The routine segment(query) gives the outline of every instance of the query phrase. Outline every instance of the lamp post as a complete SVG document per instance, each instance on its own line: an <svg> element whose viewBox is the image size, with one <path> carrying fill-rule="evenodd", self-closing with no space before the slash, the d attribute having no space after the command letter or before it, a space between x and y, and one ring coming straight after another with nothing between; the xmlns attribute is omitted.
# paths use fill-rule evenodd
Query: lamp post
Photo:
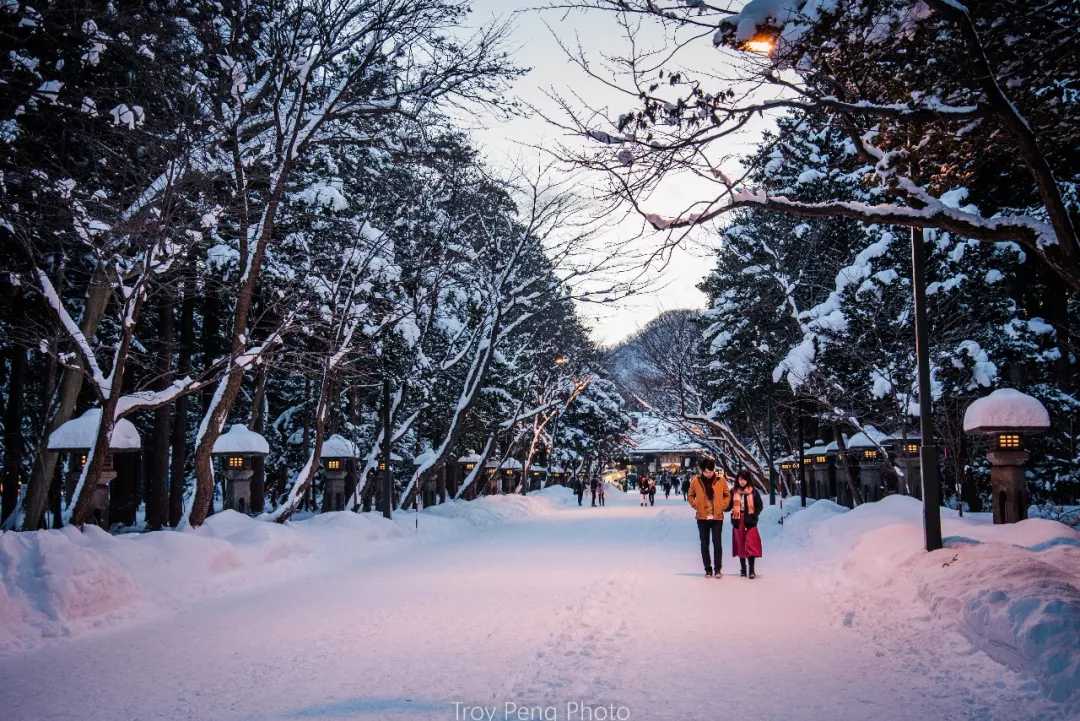
<svg viewBox="0 0 1080 721"><path fill-rule="evenodd" d="M770 385L770 394L768 408L768 451L769 479L769 505L775 505L776 501L776 471L774 463L775 452L774 454L773 413L773 403L772 390Z"/></svg>
<svg viewBox="0 0 1080 721"><path fill-rule="evenodd" d="M392 516L392 502L393 490L391 448L392 450L392 435L390 405L391 399L390 379L388 375L384 375L383 382L382 414L383 436L382 453L384 466L383 471L383 491L382 496L383 516L389 520Z"/></svg>
<svg viewBox="0 0 1080 721"><path fill-rule="evenodd" d="M942 539L940 509L940 482L937 463L937 448L935 440L932 412L928 336L928 324L926 308L926 286L923 229L912 226L911 236L913 301L919 395L921 447L920 452L920 473L922 486L925 549L931 551L942 548Z"/></svg>
<svg viewBox="0 0 1080 721"><path fill-rule="evenodd" d="M800 398L796 398L797 420L798 427L797 431L799 474L798 478L799 482L801 507L806 507L806 464L804 456L805 444L804 446L803 425L802 406Z"/></svg>

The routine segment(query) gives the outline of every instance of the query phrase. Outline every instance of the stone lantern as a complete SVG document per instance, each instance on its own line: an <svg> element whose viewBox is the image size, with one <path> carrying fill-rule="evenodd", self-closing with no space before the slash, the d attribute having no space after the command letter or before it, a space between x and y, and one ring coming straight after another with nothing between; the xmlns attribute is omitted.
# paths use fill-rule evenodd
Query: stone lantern
<svg viewBox="0 0 1080 721"><path fill-rule="evenodd" d="M921 498L921 464L920 459L921 437L917 430L892 434L886 441L894 448L895 463L903 469L904 477L897 479L897 492L903 494Z"/></svg>
<svg viewBox="0 0 1080 721"><path fill-rule="evenodd" d="M876 501L881 497L882 475L882 465L885 460L880 449L887 436L872 426L866 426L864 430L851 437L847 444L848 452L852 461L858 464L861 490L864 501Z"/></svg>
<svg viewBox="0 0 1080 721"><path fill-rule="evenodd" d="M809 459L810 465L807 476L810 487L807 494L814 498L821 498L827 495L829 487L829 472L831 464L831 459L828 455L828 447L823 440L818 439L814 445L804 451L804 459Z"/></svg>
<svg viewBox="0 0 1080 721"><path fill-rule="evenodd" d="M458 489L464 481L475 469L482 459L479 454L471 451L465 455L461 456L457 459L457 470L451 477L449 492L451 496L456 495ZM468 499L474 497L476 488L475 483L466 492Z"/></svg>
<svg viewBox="0 0 1080 721"><path fill-rule="evenodd" d="M966 410L963 423L964 432L989 436L990 446L987 456L991 464L991 475L993 518L995 524L1016 522L1027 518L1028 496L1023 467L1030 455L1024 448L1024 436L1046 431L1050 426L1049 414L1041 402L1031 396L1010 388L1003 388L973 402Z"/></svg>
<svg viewBox="0 0 1080 721"><path fill-rule="evenodd" d="M100 408L91 408L77 418L67 421L48 436L47 450L71 453L66 491L69 497L73 494L80 474L89 460L89 454L95 442L102 412ZM109 484L117 477L114 455L124 453L138 453L141 448L141 438L134 425L128 420L121 418L115 422L111 435L109 452L105 456L91 500L91 505L98 524L106 530L109 526ZM70 498L73 504L78 499Z"/></svg>
<svg viewBox="0 0 1080 721"><path fill-rule="evenodd" d="M229 481L224 494L224 507L242 513L249 513L252 507L251 496L251 480L254 474L253 459L257 457L265 457L269 452L268 442L262 435L250 430L243 424L234 424L215 441L211 454L224 458L226 479Z"/></svg>
<svg viewBox="0 0 1080 721"><path fill-rule="evenodd" d="M520 477L523 467L519 460L513 458L507 458L500 464L499 469L503 488L503 492L509 493L513 492Z"/></svg>
<svg viewBox="0 0 1080 721"><path fill-rule="evenodd" d="M346 478L349 471L348 464L358 456L358 448L353 442L338 434L334 434L323 441L320 457L323 468L324 482L323 511L343 511L345 503L345 492Z"/></svg>
<svg viewBox="0 0 1080 721"><path fill-rule="evenodd" d="M790 454L778 460L777 464L789 490L793 488L798 469L798 464L797 457Z"/></svg>
<svg viewBox="0 0 1080 721"><path fill-rule="evenodd" d="M540 489L542 486L544 478L547 473L547 468L544 466L530 466L529 473L529 489L532 490Z"/></svg>

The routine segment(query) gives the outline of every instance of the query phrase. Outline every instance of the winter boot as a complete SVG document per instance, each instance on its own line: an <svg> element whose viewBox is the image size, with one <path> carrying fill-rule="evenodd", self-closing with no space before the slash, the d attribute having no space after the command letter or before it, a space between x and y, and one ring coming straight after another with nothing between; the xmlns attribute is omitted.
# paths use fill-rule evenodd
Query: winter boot
<svg viewBox="0 0 1080 721"><path fill-rule="evenodd" d="M749 558L749 579L755 579L756 575L754 569L754 558Z"/></svg>
<svg viewBox="0 0 1080 721"><path fill-rule="evenodd" d="M747 567L745 559L740 559L740 577L747 577Z"/></svg>

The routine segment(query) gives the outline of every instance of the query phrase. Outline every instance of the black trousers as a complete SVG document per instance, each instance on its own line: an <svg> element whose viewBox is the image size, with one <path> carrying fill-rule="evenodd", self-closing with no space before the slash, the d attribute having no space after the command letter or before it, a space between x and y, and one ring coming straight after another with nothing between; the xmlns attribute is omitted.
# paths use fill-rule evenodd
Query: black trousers
<svg viewBox="0 0 1080 721"><path fill-rule="evenodd" d="M706 572L720 571L722 566L722 520L697 520L703 565ZM713 554L715 561L715 567L710 559L709 546L710 535L712 542Z"/></svg>

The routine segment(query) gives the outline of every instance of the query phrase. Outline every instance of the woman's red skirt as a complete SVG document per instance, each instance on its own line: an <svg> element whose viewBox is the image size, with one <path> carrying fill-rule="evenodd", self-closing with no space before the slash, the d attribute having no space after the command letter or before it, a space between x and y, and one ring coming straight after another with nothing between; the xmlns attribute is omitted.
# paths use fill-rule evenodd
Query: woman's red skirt
<svg viewBox="0 0 1080 721"><path fill-rule="evenodd" d="M760 535L756 527L747 529L737 527L733 524L732 531L732 542L733 556L741 558L758 558L762 556L762 543Z"/></svg>

